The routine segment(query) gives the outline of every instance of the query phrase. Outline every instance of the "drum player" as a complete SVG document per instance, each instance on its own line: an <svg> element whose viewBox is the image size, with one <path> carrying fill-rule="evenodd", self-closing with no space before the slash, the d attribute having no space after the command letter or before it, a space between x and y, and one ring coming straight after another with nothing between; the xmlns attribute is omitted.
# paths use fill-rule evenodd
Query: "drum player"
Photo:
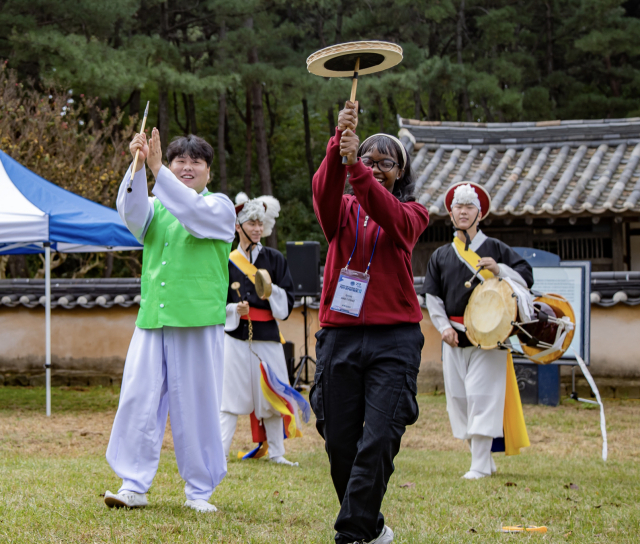
<svg viewBox="0 0 640 544"><path fill-rule="evenodd" d="M474 347L464 333L463 316L473 290L481 281L475 276L470 289L465 287L465 283L476 271L486 279L491 277L508 278L515 284L525 289L533 285L532 267L514 251L500 240L488 237L479 229L479 223L490 211L490 196L481 186L474 183L462 182L450 187L445 196L445 203L456 231L453 242L436 250L430 258L422 291L426 296L427 306L432 322L442 336L443 346L442 355L447 408L454 437L469 441L472 458L470 470L462 476L467 479L477 479L489 476L497 470L491 454L493 439L503 437L503 422L507 384L507 363L508 351L500 349L484 350Z"/></svg>

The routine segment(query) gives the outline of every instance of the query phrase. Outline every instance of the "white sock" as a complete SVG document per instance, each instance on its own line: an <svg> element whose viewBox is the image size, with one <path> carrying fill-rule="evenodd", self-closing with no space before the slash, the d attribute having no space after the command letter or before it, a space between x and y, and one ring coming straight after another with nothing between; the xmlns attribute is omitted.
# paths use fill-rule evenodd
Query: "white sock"
<svg viewBox="0 0 640 544"><path fill-rule="evenodd" d="M295 467L299 466L299 462L291 462L287 460L284 456L278 456L276 457L270 458L270 461L279 464L283 464L289 466L295 466Z"/></svg>

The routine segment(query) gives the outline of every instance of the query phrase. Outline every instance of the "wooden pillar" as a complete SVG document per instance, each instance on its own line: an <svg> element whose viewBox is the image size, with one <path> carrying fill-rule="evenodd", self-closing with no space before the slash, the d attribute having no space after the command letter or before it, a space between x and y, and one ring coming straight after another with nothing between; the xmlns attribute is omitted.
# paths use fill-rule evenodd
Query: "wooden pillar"
<svg viewBox="0 0 640 544"><path fill-rule="evenodd" d="M623 226L622 222L616 222L617 216L611 223L612 254L612 267L613 271L625 271L624 260L624 246L625 246L623 234Z"/></svg>

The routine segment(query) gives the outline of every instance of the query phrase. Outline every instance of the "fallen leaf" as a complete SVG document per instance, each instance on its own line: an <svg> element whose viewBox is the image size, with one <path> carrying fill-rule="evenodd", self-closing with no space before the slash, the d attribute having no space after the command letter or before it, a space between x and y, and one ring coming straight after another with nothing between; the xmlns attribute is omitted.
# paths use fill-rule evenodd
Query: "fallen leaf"
<svg viewBox="0 0 640 544"><path fill-rule="evenodd" d="M562 536L566 537L565 538L570 536L572 535L572 531L570 531L568 532Z"/></svg>
<svg viewBox="0 0 640 544"><path fill-rule="evenodd" d="M476 531L475 528L471 528L466 532L469 533L477 533L477 529Z"/></svg>
<svg viewBox="0 0 640 544"><path fill-rule="evenodd" d="M273 494L274 498L275 497L279 496L279 491L275 491Z"/></svg>
<svg viewBox="0 0 640 544"><path fill-rule="evenodd" d="M281 499L280 502L282 505L284 502L284 500Z"/></svg>
<svg viewBox="0 0 640 544"><path fill-rule="evenodd" d="M531 489L527 487L527 488L524 489L525 492L530 492L531 490Z"/></svg>
<svg viewBox="0 0 640 544"><path fill-rule="evenodd" d="M566 500L575 502L579 502L577 500L570 497L567 497Z"/></svg>
<svg viewBox="0 0 640 544"><path fill-rule="evenodd" d="M402 484L398 487L405 488L410 488L415 487L415 483L411 482L406 482L408 483Z"/></svg>
<svg viewBox="0 0 640 544"><path fill-rule="evenodd" d="M602 507L601 503L600 505L597 505L593 507L597 509L598 509Z"/></svg>
<svg viewBox="0 0 640 544"><path fill-rule="evenodd" d="M568 483L570 484L566 484L563 486L567 489L578 490L579 488L579 486L578 485L573 483Z"/></svg>
<svg viewBox="0 0 640 544"><path fill-rule="evenodd" d="M506 482L505 485L507 487L517 487L517 484L513 482Z"/></svg>
<svg viewBox="0 0 640 544"><path fill-rule="evenodd" d="M424 500L424 496L420 496L417 498Z"/></svg>
<svg viewBox="0 0 640 544"><path fill-rule="evenodd" d="M101 493L100 492L99 497L104 497L105 495L105 493Z"/></svg>

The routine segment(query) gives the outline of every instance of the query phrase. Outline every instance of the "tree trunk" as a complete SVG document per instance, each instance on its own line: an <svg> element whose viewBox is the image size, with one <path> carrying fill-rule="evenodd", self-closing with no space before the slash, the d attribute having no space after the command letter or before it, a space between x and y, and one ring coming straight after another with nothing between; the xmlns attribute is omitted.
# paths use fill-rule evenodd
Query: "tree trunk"
<svg viewBox="0 0 640 544"><path fill-rule="evenodd" d="M419 89L418 89L414 91L414 119L420 120L421 118L422 104L421 100L420 91ZM430 103L431 101L431 93L430 95Z"/></svg>
<svg viewBox="0 0 640 544"><path fill-rule="evenodd" d="M262 95L262 85L258 82L254 82L251 86L252 111L256 144L257 164L261 187L262 194L269 195L273 194L271 179L267 140L267 135L264 116L264 111ZM258 59L257 52L257 47L251 49L251 55L252 63L256 63Z"/></svg>
<svg viewBox="0 0 640 544"><path fill-rule="evenodd" d="M336 17L336 31L334 43L338 44L342 42L342 32L343 20L344 4L344 0L339 2L336 12L337 16Z"/></svg>
<svg viewBox="0 0 640 544"><path fill-rule="evenodd" d="M158 112L157 127L160 135L163 155L164 156L167 148L169 135L169 98L167 89L162 84L158 84Z"/></svg>
<svg viewBox="0 0 640 544"><path fill-rule="evenodd" d="M552 1L546 1L545 4L547 9L546 10L546 55L547 75L551 75L554 69L553 62L553 31L552 8Z"/></svg>
<svg viewBox="0 0 640 544"><path fill-rule="evenodd" d="M142 91L138 90L133 91L131 100L129 104L129 116L136 116L140 114L140 106L141 92Z"/></svg>
<svg viewBox="0 0 640 544"><path fill-rule="evenodd" d="M251 178L252 156L252 124L251 103L251 99L248 87L246 90L246 111L245 115L246 125L245 148L245 161L244 184L244 192L251 198Z"/></svg>
<svg viewBox="0 0 640 544"><path fill-rule="evenodd" d="M327 110L327 117L329 128L330 137L333 137L335 134L335 129L336 125L333 106L329 106Z"/></svg>
<svg viewBox="0 0 640 544"><path fill-rule="evenodd" d="M378 112L379 122L380 132L384 134L384 109L383 102L381 96L378 96L376 100L378 107Z"/></svg>
<svg viewBox="0 0 640 544"><path fill-rule="evenodd" d="M461 0L458 15L456 34L457 61L460 66L464 66L463 64L462 51L463 47L462 38L463 30L465 22L465 16L464 12L465 8L465 0ZM461 95L462 99L462 103L467 123L468 122L472 122L472 117L467 89L467 83L465 78Z"/></svg>
<svg viewBox="0 0 640 544"><path fill-rule="evenodd" d="M220 191L228 196L226 161L225 140L226 106L226 91L222 90L219 96L219 107L217 141L219 169Z"/></svg>
<svg viewBox="0 0 640 544"><path fill-rule="evenodd" d="M105 258L105 267L103 273L103 277L106 278L111 278L113 267L114 257L112 252L107 252Z"/></svg>
<svg viewBox="0 0 640 544"><path fill-rule="evenodd" d="M197 135L198 131L197 126L196 114L195 105L195 98L193 94L189 94L187 97L187 120L190 131L190 135L191 134Z"/></svg>
<svg viewBox="0 0 640 544"><path fill-rule="evenodd" d="M305 148L307 164L309 170L309 174L310 188L312 187L312 182L315 171L313 160L311 144L311 137L309 116L308 107L308 102L306 97L302 99L303 111L303 117L305 133Z"/></svg>
<svg viewBox="0 0 640 544"><path fill-rule="evenodd" d="M9 272L12 278L29 278L29 274L26 261L26 255L11 255L8 261L8 265Z"/></svg>

